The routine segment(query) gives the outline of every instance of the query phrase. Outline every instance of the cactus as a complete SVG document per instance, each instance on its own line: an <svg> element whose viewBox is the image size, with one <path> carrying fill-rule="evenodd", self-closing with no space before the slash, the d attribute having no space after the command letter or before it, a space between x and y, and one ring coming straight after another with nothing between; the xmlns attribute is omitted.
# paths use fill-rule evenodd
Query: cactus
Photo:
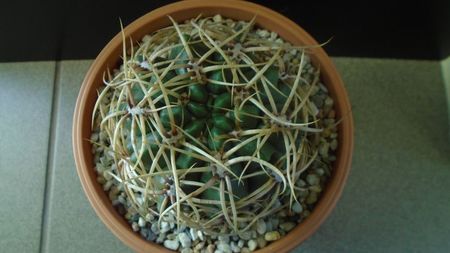
<svg viewBox="0 0 450 253"><path fill-rule="evenodd" d="M159 222L174 219L177 223L211 233L222 233L225 226L227 233L240 234L257 221L284 208L290 210L294 204L299 202L296 182L318 155L318 145L311 140L322 131L315 107L309 99L319 80L319 72L311 73L315 76L311 82L305 77L306 55L308 47L298 47L272 40L262 40L251 31L254 27L254 20L231 27L224 22L213 22L207 18L196 18L180 25L172 19L172 26L156 31L137 45L127 44L124 36L122 63L119 70L105 73L104 86L100 91L93 114L93 128L107 134L105 149L112 153L117 170L113 173L115 180L119 181L136 211L144 218L149 213L158 217ZM300 59L286 66L283 56L291 50L300 50Z"/></svg>

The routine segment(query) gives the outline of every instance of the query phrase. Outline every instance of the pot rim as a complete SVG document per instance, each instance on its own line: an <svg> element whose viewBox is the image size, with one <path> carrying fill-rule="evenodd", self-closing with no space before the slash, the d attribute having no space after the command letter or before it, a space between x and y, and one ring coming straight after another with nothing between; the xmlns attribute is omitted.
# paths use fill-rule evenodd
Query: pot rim
<svg viewBox="0 0 450 253"><path fill-rule="evenodd" d="M92 64L85 77L78 96L74 112L72 136L73 150L77 171L84 191L96 213L107 227L123 242L137 252L173 252L160 245L145 240L139 234L132 231L130 227L120 215L116 212L108 198L97 181L93 164L88 162L93 158L87 142L89 138L86 133L90 133L90 124L92 109L87 105L89 98L88 93L94 88L98 78L107 67L113 67L108 64L115 59L114 51L122 47L122 39L119 32L103 49ZM321 76L328 79L325 83L334 97L335 108L341 112L337 114L343 119L339 127L339 145L337 159L333 166L332 175L318 202L309 216L292 230L280 239L257 251L258 253L269 252L286 252L299 245L316 231L328 216L336 204L341 194L350 170L353 147L353 122L350 103L342 81L334 65L323 49L319 47L314 49L314 53L311 57L316 66L319 62L322 72ZM150 26L154 25L164 27L161 18L170 15L176 20L189 19L185 13L198 9L206 9L219 11L224 9L256 15L258 24L269 30L273 30L286 40L289 36L308 45L315 45L319 44L299 26L292 21L278 13L260 5L244 1L233 0L221 1L197 0L191 0L169 4L152 11L134 21L123 29L126 39L133 35L134 39L142 37L146 32L139 31L142 25ZM155 27L147 30L155 31L160 28Z"/></svg>

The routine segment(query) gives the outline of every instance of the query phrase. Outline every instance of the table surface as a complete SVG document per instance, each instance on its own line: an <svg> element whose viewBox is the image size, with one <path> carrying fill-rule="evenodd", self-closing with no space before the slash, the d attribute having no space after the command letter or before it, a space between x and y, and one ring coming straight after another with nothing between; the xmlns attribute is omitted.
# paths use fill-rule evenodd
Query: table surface
<svg viewBox="0 0 450 253"><path fill-rule="evenodd" d="M352 169L342 196L333 212L316 233L293 252L447 252L450 248L450 148L448 136L449 126L446 94L450 94L450 89L446 88L444 80L450 80L450 61L428 61L350 58L333 58L342 76L350 97L355 123L355 145ZM120 242L102 223L97 217L84 194L77 175L72 154L71 133L74 104L83 78L92 60L77 61L0 63L0 193L0 252L132 252L129 248Z"/></svg>

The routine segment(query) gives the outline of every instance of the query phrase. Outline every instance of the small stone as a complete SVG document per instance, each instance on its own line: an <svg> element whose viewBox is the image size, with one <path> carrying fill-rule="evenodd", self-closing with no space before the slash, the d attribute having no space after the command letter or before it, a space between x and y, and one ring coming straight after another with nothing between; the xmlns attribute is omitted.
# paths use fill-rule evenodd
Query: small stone
<svg viewBox="0 0 450 253"><path fill-rule="evenodd" d="M324 102L324 106L332 107L330 106L332 106L334 102L332 98L331 97L327 97Z"/></svg>
<svg viewBox="0 0 450 253"><path fill-rule="evenodd" d="M338 145L338 143L337 139L333 139L330 144L331 151L332 149L333 151L337 149Z"/></svg>
<svg viewBox="0 0 450 253"><path fill-rule="evenodd" d="M179 242L176 240L165 240L163 245L167 248L173 250L177 250L179 247Z"/></svg>
<svg viewBox="0 0 450 253"><path fill-rule="evenodd" d="M140 233L142 237L147 238L147 237L149 230L145 228L141 228Z"/></svg>
<svg viewBox="0 0 450 253"><path fill-rule="evenodd" d="M179 234L178 235L178 239L181 244L182 248L190 248L192 244L191 238L185 233L184 232Z"/></svg>
<svg viewBox="0 0 450 253"><path fill-rule="evenodd" d="M207 252L210 253L214 253L215 247L215 245L213 244L209 244L206 249Z"/></svg>
<svg viewBox="0 0 450 253"><path fill-rule="evenodd" d="M199 243L195 245L194 250L198 250L199 251L204 248L205 242L199 242Z"/></svg>
<svg viewBox="0 0 450 253"><path fill-rule="evenodd" d="M160 233L157 238L156 241L158 243L163 243L166 238L166 234L164 233Z"/></svg>
<svg viewBox="0 0 450 253"><path fill-rule="evenodd" d="M267 242L264 238L264 237L261 236L257 238L257 243L259 248L264 248L267 244Z"/></svg>
<svg viewBox="0 0 450 253"><path fill-rule="evenodd" d="M256 34L263 38L266 38L270 36L270 33L266 30L264 30L260 29L256 31Z"/></svg>
<svg viewBox="0 0 450 253"><path fill-rule="evenodd" d="M139 231L139 227L138 223L134 222L132 224L132 230L136 232Z"/></svg>
<svg viewBox="0 0 450 253"><path fill-rule="evenodd" d="M155 241L157 239L157 235L150 230L148 230L147 237L145 238L149 241Z"/></svg>
<svg viewBox="0 0 450 253"><path fill-rule="evenodd" d="M160 232L163 233L165 233L169 231L170 230L170 226L168 222L162 221L161 224Z"/></svg>
<svg viewBox="0 0 450 253"><path fill-rule="evenodd" d="M156 234L159 234L160 232L160 230L157 223L155 222L156 223L152 223L151 227L151 231Z"/></svg>
<svg viewBox="0 0 450 253"><path fill-rule="evenodd" d="M244 247L241 249L241 253L250 253L251 252L248 248Z"/></svg>
<svg viewBox="0 0 450 253"><path fill-rule="evenodd" d="M217 249L225 253L232 253L232 251L230 245L227 244L223 242L221 242L217 245Z"/></svg>
<svg viewBox="0 0 450 253"><path fill-rule="evenodd" d="M259 219L256 224L256 229L258 233L259 234L261 235L265 233L266 231L266 223L263 221L265 220Z"/></svg>
<svg viewBox="0 0 450 253"><path fill-rule="evenodd" d="M154 215L153 215L149 213L147 215L146 213L145 220L148 221L153 221L155 219Z"/></svg>
<svg viewBox="0 0 450 253"><path fill-rule="evenodd" d="M239 246L235 243L237 242L232 241L230 244L230 245L232 252L237 253L241 252L240 251L240 247L237 247Z"/></svg>
<svg viewBox="0 0 450 253"><path fill-rule="evenodd" d="M190 228L189 233L191 237L191 238L193 241L197 240L198 236L196 230L194 228Z"/></svg>
<svg viewBox="0 0 450 253"><path fill-rule="evenodd" d="M218 22L217 23L222 21L222 16L218 14L213 17L214 22Z"/></svg>
<svg viewBox="0 0 450 253"><path fill-rule="evenodd" d="M275 217L270 220L272 224L273 228L277 228L279 224L279 219L276 217Z"/></svg>
<svg viewBox="0 0 450 253"><path fill-rule="evenodd" d="M229 243L230 239L228 235L219 235L218 238L218 240L223 242L225 243Z"/></svg>
<svg viewBox="0 0 450 253"><path fill-rule="evenodd" d="M271 222L267 222L266 225L266 231L270 231L274 230L273 226Z"/></svg>
<svg viewBox="0 0 450 253"><path fill-rule="evenodd" d="M293 229L296 225L294 222L285 222L281 224L280 223L280 228L283 230L287 232Z"/></svg>
<svg viewBox="0 0 450 253"><path fill-rule="evenodd" d="M322 189L320 185L316 185L309 187L310 190L314 192L319 193L323 190Z"/></svg>
<svg viewBox="0 0 450 253"><path fill-rule="evenodd" d="M272 31L270 34L270 38L271 40L275 40L277 37L278 36L277 33L276 33Z"/></svg>
<svg viewBox="0 0 450 253"><path fill-rule="evenodd" d="M267 232L265 235L264 239L267 241L275 241L279 239L280 239L281 236L280 235L278 231L270 231L272 232Z"/></svg>
<svg viewBox="0 0 450 253"><path fill-rule="evenodd" d="M243 241L245 240L239 240L238 243L238 247L241 248L243 247L245 242Z"/></svg>
<svg viewBox="0 0 450 253"><path fill-rule="evenodd" d="M193 250L189 248L185 248L181 250L181 253L193 253Z"/></svg>
<svg viewBox="0 0 450 253"><path fill-rule="evenodd" d="M306 181L311 185L318 185L320 182L320 178L315 174L308 174L306 178Z"/></svg>
<svg viewBox="0 0 450 253"><path fill-rule="evenodd" d="M202 241L204 241L204 237L202 231L198 230L197 232L198 238Z"/></svg>
<svg viewBox="0 0 450 253"><path fill-rule="evenodd" d="M303 211L303 207L297 202L295 202L292 206L292 211L294 211L296 213L301 213Z"/></svg>
<svg viewBox="0 0 450 253"><path fill-rule="evenodd" d="M140 216L138 220L138 224L140 227L144 227L146 225L146 221L141 217Z"/></svg>
<svg viewBox="0 0 450 253"><path fill-rule="evenodd" d="M252 235L250 231L246 231L239 234L239 236L240 238L246 241L250 240Z"/></svg>
<svg viewBox="0 0 450 253"><path fill-rule="evenodd" d="M250 251L254 251L257 247L257 243L256 241L252 239L253 240L249 240L247 244Z"/></svg>
<svg viewBox="0 0 450 253"><path fill-rule="evenodd" d="M308 204L315 204L313 203L317 202L317 193L315 192L311 192L309 196L307 197L306 202Z"/></svg>
<svg viewBox="0 0 450 253"><path fill-rule="evenodd" d="M171 233L167 235L166 238L170 240L175 240L177 237L177 235L173 233Z"/></svg>

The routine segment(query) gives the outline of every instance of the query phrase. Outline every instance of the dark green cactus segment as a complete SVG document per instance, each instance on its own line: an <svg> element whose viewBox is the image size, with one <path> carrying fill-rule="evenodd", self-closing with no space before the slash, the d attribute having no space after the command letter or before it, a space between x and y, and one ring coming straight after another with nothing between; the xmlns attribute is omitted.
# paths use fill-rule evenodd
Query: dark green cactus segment
<svg viewBox="0 0 450 253"><path fill-rule="evenodd" d="M240 181L232 175L228 175L230 179L233 195L233 199L236 201L247 196L248 194L248 188L246 180L242 180ZM202 194L202 198L204 199L220 201L220 190L212 188L207 188ZM242 168L241 164L235 164L230 167L231 171L239 177L242 172ZM218 188L220 187L219 180L223 180L225 185L225 189L226 193L224 194L225 198L225 202L230 200L230 193L228 192L228 188L226 184L225 179L218 179L218 181L214 186ZM212 177L212 172L204 172L201 177L201 181L205 183L209 181Z"/></svg>
<svg viewBox="0 0 450 253"><path fill-rule="evenodd" d="M213 127L210 131L208 138L208 146L211 150L215 151L219 151L222 148L223 144L227 137L222 129L215 127Z"/></svg>
<svg viewBox="0 0 450 253"><path fill-rule="evenodd" d="M145 95L145 94L140 85L136 83L131 89L131 94L135 103L138 103L144 99Z"/></svg>
<svg viewBox="0 0 450 253"><path fill-rule="evenodd" d="M191 116L189 112L183 107L178 105L170 108L172 111L174 119L174 124L181 127L185 124L186 124L191 121ZM161 122L165 128L169 128L171 127L171 123L169 113L169 108L166 108L160 111L160 118Z"/></svg>
<svg viewBox="0 0 450 253"><path fill-rule="evenodd" d="M227 91L227 87L224 85L219 84L210 82L208 84L207 82L207 87L210 92L217 94L223 93L223 92ZM217 71L213 71L209 74L208 75L208 79L210 79L216 81L223 82L225 81L222 70L215 70Z"/></svg>
<svg viewBox="0 0 450 253"><path fill-rule="evenodd" d="M243 105L241 109L237 110L236 117L235 115L235 111L231 112L232 117L235 121L237 126L238 125L243 129L253 129L257 127L260 122L259 116L262 114L261 110L257 107L253 105L249 104L245 104L247 105Z"/></svg>
<svg viewBox="0 0 450 253"><path fill-rule="evenodd" d="M234 121L229 118L225 116L219 115L212 117L213 121L214 127L218 128L227 133L232 131L234 128Z"/></svg>
<svg viewBox="0 0 450 253"><path fill-rule="evenodd" d="M193 43L190 46L191 49L196 57L194 58L200 58L210 50L211 49L202 42L200 41Z"/></svg>
<svg viewBox="0 0 450 253"><path fill-rule="evenodd" d="M232 103L231 93L226 92L219 95L214 99L213 106L213 111L218 112L223 111L221 112L226 112L231 109Z"/></svg>
<svg viewBox="0 0 450 253"><path fill-rule="evenodd" d="M198 167L202 165L203 163L204 162L196 158L191 155L185 153L181 153L176 160L176 163L177 169L188 169L194 166ZM187 150L188 151L192 152L193 151Z"/></svg>
<svg viewBox="0 0 450 253"><path fill-rule="evenodd" d="M188 91L190 100L193 101L200 103L205 103L208 99L208 93L204 85L196 84L191 84L190 86L189 84Z"/></svg>
<svg viewBox="0 0 450 253"><path fill-rule="evenodd" d="M255 139L238 149L237 153L241 156L253 156L254 154L257 150L258 145L257 144L257 140ZM272 156L276 150L275 149L270 143L266 142L259 150L259 154L261 159L266 161L270 161Z"/></svg>
<svg viewBox="0 0 450 253"><path fill-rule="evenodd" d="M185 132L193 137L200 137L202 133L203 133L205 129L206 121L204 120L194 120L187 124L184 130Z"/></svg>
<svg viewBox="0 0 450 253"><path fill-rule="evenodd" d="M187 108L191 113L192 115L198 118L204 118L208 116L209 112L206 106L203 104L198 103L194 102L190 102L187 104Z"/></svg>
<svg viewBox="0 0 450 253"><path fill-rule="evenodd" d="M169 55L169 59L178 59L175 62L176 65L185 65L189 62L189 58L185 48L184 49L184 45L179 45L171 49ZM187 66L184 67L176 68L175 70L176 74L180 75L188 73ZM183 34L185 41L189 41L190 37L189 35Z"/></svg>

